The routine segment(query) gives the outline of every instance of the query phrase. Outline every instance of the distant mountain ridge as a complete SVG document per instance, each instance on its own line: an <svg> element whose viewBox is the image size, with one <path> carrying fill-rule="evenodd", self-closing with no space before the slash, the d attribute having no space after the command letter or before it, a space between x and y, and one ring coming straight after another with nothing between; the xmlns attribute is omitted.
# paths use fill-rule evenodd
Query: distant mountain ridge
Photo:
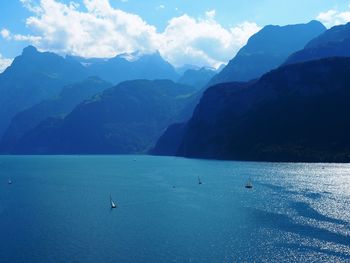
<svg viewBox="0 0 350 263"><path fill-rule="evenodd" d="M96 77L91 77L83 81L70 85L64 87L60 94L36 104L31 107L24 110L15 115L5 133L0 143L0 149L4 152L11 152L11 148L15 148L17 143L24 134L33 129L43 121L50 117L63 117L71 112L77 105L85 100L89 99L94 95L112 86L112 84L106 82Z"/></svg>
<svg viewBox="0 0 350 263"><path fill-rule="evenodd" d="M110 154L143 153L148 151L158 138L162 132L170 123L182 120L179 115L195 91L193 87L177 84L169 80L158 80L154 81L142 80L124 82L99 94L79 105L69 114L64 118L49 118L42 122L35 128L25 134L12 149L12 153L31 154L51 154L55 153L74 154L80 153L93 154Z"/></svg>
<svg viewBox="0 0 350 263"><path fill-rule="evenodd" d="M326 29L323 24L317 21L312 21L306 24L302 24L282 26L266 26L261 30L250 38L247 43L228 64L224 69L209 82L208 87L214 84L237 81L249 81L260 77L264 74L278 67L293 53L301 49L312 39L323 33Z"/></svg>
<svg viewBox="0 0 350 263"><path fill-rule="evenodd" d="M34 46L28 46L23 51L21 55L15 58L13 62L0 76L0 92L2 95L0 98L0 139L8 126L12 118L18 113L42 101L58 95L62 90L64 86L82 81L90 76L97 76L102 79L115 84L128 80L141 79L153 80L154 79L171 79L176 81L179 77L174 67L162 58L159 52L151 54L123 54L111 59L86 59L70 56L62 57L56 54L49 52L39 52Z"/></svg>
<svg viewBox="0 0 350 263"><path fill-rule="evenodd" d="M214 69L208 68L202 67L204 68L196 69L187 69L178 81L178 83L195 87L199 90L203 88L216 74L216 70Z"/></svg>
<svg viewBox="0 0 350 263"><path fill-rule="evenodd" d="M179 76L174 67L169 63L163 59L159 52L156 52L152 54L122 54L110 59L77 59L90 71L91 75L95 75L116 85L121 82L138 79L154 80L157 79L169 79L175 81L179 78Z"/></svg>

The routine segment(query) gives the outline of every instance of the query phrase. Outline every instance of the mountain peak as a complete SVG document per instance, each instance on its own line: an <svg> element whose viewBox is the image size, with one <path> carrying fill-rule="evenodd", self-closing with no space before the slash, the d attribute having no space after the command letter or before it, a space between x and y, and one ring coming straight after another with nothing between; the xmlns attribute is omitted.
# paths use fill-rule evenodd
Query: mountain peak
<svg viewBox="0 0 350 263"><path fill-rule="evenodd" d="M29 55L38 53L38 52L37 48L31 45L27 46L27 47L23 49L22 55Z"/></svg>
<svg viewBox="0 0 350 263"><path fill-rule="evenodd" d="M124 53L120 54L113 58L111 59L121 59L126 60L129 62L133 62L138 61L138 60L147 58L147 59L151 58L155 59L159 59L164 60L159 51L157 49L157 51L150 53L143 53L139 51L137 51L129 53Z"/></svg>
<svg viewBox="0 0 350 263"><path fill-rule="evenodd" d="M251 37L246 44L220 73L213 78L209 85L226 82L239 81L247 81L258 78L267 72L278 67L293 53L305 47L308 42L323 33L326 29L319 21L312 21L306 24L301 24L281 26L271 25L266 26Z"/></svg>
<svg viewBox="0 0 350 263"><path fill-rule="evenodd" d="M311 25L315 25L325 27L323 24L324 23L319 22L321 21L316 20L312 20L308 23L307 24Z"/></svg>

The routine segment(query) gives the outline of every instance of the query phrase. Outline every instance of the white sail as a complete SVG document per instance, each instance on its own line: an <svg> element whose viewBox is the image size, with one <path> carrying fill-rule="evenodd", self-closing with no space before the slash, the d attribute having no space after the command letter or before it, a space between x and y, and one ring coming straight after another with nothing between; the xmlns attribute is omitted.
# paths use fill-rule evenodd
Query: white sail
<svg viewBox="0 0 350 263"><path fill-rule="evenodd" d="M112 199L111 195L110 198L110 202L111 208L116 208L117 206Z"/></svg>

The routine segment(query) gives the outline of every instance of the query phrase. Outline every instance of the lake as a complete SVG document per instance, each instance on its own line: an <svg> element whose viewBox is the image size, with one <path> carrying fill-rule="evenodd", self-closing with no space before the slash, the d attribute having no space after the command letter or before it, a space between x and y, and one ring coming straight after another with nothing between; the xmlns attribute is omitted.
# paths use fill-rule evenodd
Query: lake
<svg viewBox="0 0 350 263"><path fill-rule="evenodd" d="M170 157L132 156L0 156L0 262L214 262L350 262L350 164L300 164L239 162L194 160ZM118 205L117 209L110 210L110 194ZM254 187L250 190L243 187L250 177ZM198 175L203 183L198 185ZM8 185L9 177L13 183Z"/></svg>

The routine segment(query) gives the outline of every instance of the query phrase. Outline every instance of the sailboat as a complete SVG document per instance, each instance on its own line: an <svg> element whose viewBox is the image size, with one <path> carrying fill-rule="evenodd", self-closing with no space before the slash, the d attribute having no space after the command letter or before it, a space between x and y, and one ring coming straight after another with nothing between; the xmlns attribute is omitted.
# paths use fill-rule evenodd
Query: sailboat
<svg viewBox="0 0 350 263"><path fill-rule="evenodd" d="M199 176L198 177L198 184L200 184L201 186L202 182Z"/></svg>
<svg viewBox="0 0 350 263"><path fill-rule="evenodd" d="M117 208L117 206L112 199L111 194L110 197L110 201L111 209Z"/></svg>
<svg viewBox="0 0 350 263"><path fill-rule="evenodd" d="M246 184L245 187L245 188L250 189L254 188L253 187L253 185L251 179L249 179Z"/></svg>
<svg viewBox="0 0 350 263"><path fill-rule="evenodd" d="M10 178L8 181L8 184L12 184L12 180Z"/></svg>

